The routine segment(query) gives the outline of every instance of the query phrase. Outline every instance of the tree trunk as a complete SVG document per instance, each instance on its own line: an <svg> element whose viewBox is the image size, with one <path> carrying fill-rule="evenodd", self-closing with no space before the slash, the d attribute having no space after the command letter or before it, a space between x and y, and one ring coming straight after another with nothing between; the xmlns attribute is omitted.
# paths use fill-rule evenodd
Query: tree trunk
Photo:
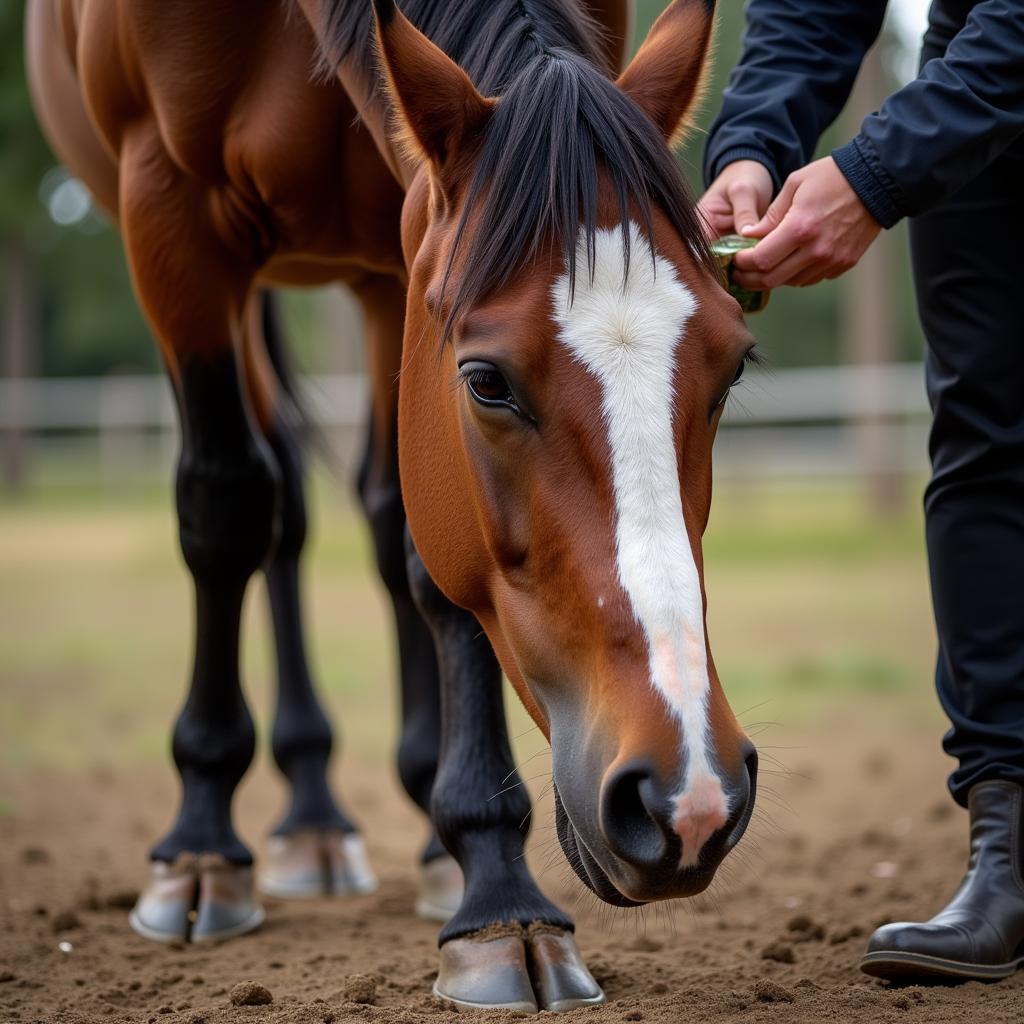
<svg viewBox="0 0 1024 1024"><path fill-rule="evenodd" d="M890 232L883 231L856 267L845 276L840 305L841 350L843 362L881 367L894 361L897 350L898 302L894 287L895 239ZM904 485L898 440L900 436L886 420L883 410L886 404L884 373L880 372L872 383L866 415L852 422L849 429L859 468L864 475L871 507L878 515L892 515L901 503ZM845 115L846 134L853 137L863 117L880 106L889 93L889 79L881 57L886 43L884 35L867 55Z"/></svg>
<svg viewBox="0 0 1024 1024"><path fill-rule="evenodd" d="M6 397L4 422L0 434L0 476L6 489L14 490L23 485L27 474L28 438L21 404L27 400L24 391L17 384L32 375L38 350L38 315L33 258L24 237L13 235L3 242L3 263L6 291L3 313L3 335L0 341L0 373L5 380Z"/></svg>

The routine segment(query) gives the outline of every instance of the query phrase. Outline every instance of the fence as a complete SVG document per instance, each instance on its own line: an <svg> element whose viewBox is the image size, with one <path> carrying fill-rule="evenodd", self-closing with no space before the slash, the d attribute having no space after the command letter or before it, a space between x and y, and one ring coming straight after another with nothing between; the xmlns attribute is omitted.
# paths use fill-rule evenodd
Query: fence
<svg viewBox="0 0 1024 1024"><path fill-rule="evenodd" d="M928 408L919 364L888 364L762 371L752 368L729 402L716 447L716 473L726 477L898 477L925 471ZM11 463L56 465L54 479L127 479L166 476L176 448L176 415L171 391L165 379L155 376L112 376L99 378L0 380L0 432ZM368 398L362 373L313 376L303 381L307 404L341 466L352 465L365 418Z"/></svg>

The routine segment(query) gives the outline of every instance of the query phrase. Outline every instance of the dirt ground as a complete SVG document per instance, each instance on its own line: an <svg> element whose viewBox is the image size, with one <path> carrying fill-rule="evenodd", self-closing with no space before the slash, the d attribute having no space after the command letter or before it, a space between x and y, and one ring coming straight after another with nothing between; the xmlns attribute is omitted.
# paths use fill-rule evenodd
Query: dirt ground
<svg viewBox="0 0 1024 1024"><path fill-rule="evenodd" d="M840 712L810 733L765 740L764 753L785 761L787 774L765 774L757 823L705 898L639 913L601 908L573 879L550 839L550 806L540 804L530 855L547 891L577 914L579 944L608 997L607 1005L568 1015L591 1022L758 1021L803 1022L954 1021L1017 1024L1024 1018L1024 973L1000 984L893 988L859 974L856 964L868 933L881 922L929 913L956 882L965 858L965 814L951 806L942 789L946 764L929 736L879 722L851 728ZM0 821L0 1022L139 1021L160 1024L365 1021L383 1024L442 1024L456 1015L429 995L436 964L435 926L414 918L415 854L423 830L384 769L359 774L347 761L341 788L363 826L381 887L372 897L295 903L268 900L268 921L259 933L210 948L164 948L134 936L127 926L126 907L145 875L145 846L166 824L175 800L171 772L148 769L121 776L103 761L77 774L33 771L4 779L8 808ZM245 781L239 802L241 829L249 839L261 835L281 804L278 783L263 766ZM233 1007L227 993L241 981L258 981L274 996L269 1005ZM376 981L372 1003L351 1001L356 973Z"/></svg>

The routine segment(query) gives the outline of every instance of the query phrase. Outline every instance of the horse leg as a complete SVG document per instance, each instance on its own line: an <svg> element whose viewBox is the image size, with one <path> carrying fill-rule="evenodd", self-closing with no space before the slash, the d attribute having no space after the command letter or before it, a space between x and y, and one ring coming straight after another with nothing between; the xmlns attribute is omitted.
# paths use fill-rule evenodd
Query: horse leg
<svg viewBox="0 0 1024 1024"><path fill-rule="evenodd" d="M514 1012L563 1011L604 1002L604 995L588 971L576 947L571 919L541 894L522 855L531 812L530 801L512 758L503 707L501 670L489 642L474 616L450 603L435 586L409 540L408 565L413 594L434 635L439 655L443 722L441 756L431 805L438 835L464 871L466 889L460 908L440 933L440 969L433 992L462 1009L504 1008Z"/></svg>
<svg viewBox="0 0 1024 1024"><path fill-rule="evenodd" d="M152 848L153 878L131 914L132 925L144 936L161 941L218 939L248 931L260 924L265 914L252 895L252 855L232 827L232 797L254 754L254 727L241 690L238 665L240 616L247 583L274 545L280 475L272 454L252 425L238 353L252 272L249 251L229 246L206 218L210 198L196 181L181 173L165 153L155 124L138 121L126 135L121 153L120 189L121 224L138 297L161 347L175 386L183 434L175 484L181 548L194 585L196 626L193 668L188 696L174 727L172 748L182 787L180 809L171 830Z"/></svg>
<svg viewBox="0 0 1024 1024"><path fill-rule="evenodd" d="M333 744L332 728L317 698L307 658L300 598L300 560L307 532L300 416L286 390L284 339L270 292L252 295L244 346L247 383L258 422L281 470L280 534L274 554L265 570L277 659L277 699L271 735L271 748L275 762L289 783L290 805L273 831L257 884L264 893L283 898L313 897L329 893L368 893L378 885L357 830L332 795L328 779L328 766Z"/></svg>
<svg viewBox="0 0 1024 1024"><path fill-rule="evenodd" d="M397 426L397 397L406 296L400 283L389 277L369 276L351 285L363 309L366 324L371 385L371 411L365 449L358 476L359 497L371 529L378 569L392 602L397 637L401 701L401 730L397 760L399 777L409 797L429 817L430 798L438 763L441 725L437 659L433 637L412 599L407 575L404 546L405 518L398 473ZM416 907L419 916L446 921L457 909L462 893L462 875L432 829L421 855L421 888Z"/></svg>

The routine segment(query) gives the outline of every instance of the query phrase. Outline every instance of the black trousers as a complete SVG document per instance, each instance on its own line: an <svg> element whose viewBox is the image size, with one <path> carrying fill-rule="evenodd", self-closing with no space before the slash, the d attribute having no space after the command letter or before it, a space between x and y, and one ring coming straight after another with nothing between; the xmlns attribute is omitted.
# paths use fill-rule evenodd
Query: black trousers
<svg viewBox="0 0 1024 1024"><path fill-rule="evenodd" d="M1024 139L1019 140L978 178L940 206L911 222L911 251L920 316L927 341L926 367L928 390L934 416L930 445L933 475L925 496L928 553L939 646L936 681L939 698L951 724L943 748L960 762L949 781L953 798L965 806L969 789L978 782L999 778L1024 783Z"/></svg>

